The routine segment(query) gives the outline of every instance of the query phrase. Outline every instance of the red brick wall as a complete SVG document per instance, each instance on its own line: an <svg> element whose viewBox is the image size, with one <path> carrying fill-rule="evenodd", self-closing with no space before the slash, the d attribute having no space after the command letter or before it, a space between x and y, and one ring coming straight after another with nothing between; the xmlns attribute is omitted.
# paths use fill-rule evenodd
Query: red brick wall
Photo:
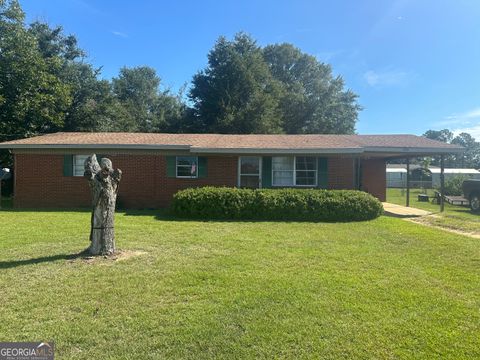
<svg viewBox="0 0 480 360"><path fill-rule="evenodd" d="M63 177L63 155L25 154L15 154L15 176L14 203L16 207L81 207L90 206L89 191L89 187L87 181L81 177Z"/></svg>
<svg viewBox="0 0 480 360"><path fill-rule="evenodd" d="M354 189L355 187L354 158L328 158L328 189Z"/></svg>
<svg viewBox="0 0 480 360"><path fill-rule="evenodd" d="M218 186L236 186L237 182L237 156L209 156L207 162L207 175L205 178L187 179L167 177L167 170L166 157L161 155L144 155L140 156L124 155L117 155L115 156L109 156L116 168L120 168L124 175L120 184L119 199L122 205L128 208L153 208L166 207L170 204L172 197L178 190L190 187L196 187L209 185Z"/></svg>
<svg viewBox="0 0 480 360"><path fill-rule="evenodd" d="M363 159L362 162L362 190L367 192L378 198L381 201L386 201L386 161L383 159Z"/></svg>
<svg viewBox="0 0 480 360"><path fill-rule="evenodd" d="M162 155L120 155L109 155L114 167L122 170L123 174L119 190L118 200L122 206L130 208L156 208L168 206L174 193L181 189L190 187L210 185L223 186L235 186L237 182L237 156L216 156L208 157L207 166L207 177L196 179L180 179L167 177L166 170L166 157ZM90 192L87 181L82 177L63 177L63 155L39 154L16 154L16 182L14 203L16 207L90 207Z"/></svg>
<svg viewBox="0 0 480 360"><path fill-rule="evenodd" d="M118 200L121 206L129 208L158 208L168 206L174 193L182 188L211 185L218 186L237 186L237 156L208 156L207 167L207 177L196 179L180 179L167 177L166 157L162 155L146 154L117 154L108 156L113 162L114 167L123 170L123 176L120 185ZM87 181L82 177L63 177L63 154L48 154L28 153L30 154L15 154L15 194L14 201L16 207L90 207L90 191ZM328 184L330 189L355 189L354 160L350 158L330 158L328 164ZM384 160L363 160L363 188L384 202L386 177Z"/></svg>

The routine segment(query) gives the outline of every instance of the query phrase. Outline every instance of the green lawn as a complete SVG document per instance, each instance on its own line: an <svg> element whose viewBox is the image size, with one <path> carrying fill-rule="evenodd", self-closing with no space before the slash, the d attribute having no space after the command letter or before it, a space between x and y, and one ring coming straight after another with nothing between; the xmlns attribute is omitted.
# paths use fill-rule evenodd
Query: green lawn
<svg viewBox="0 0 480 360"><path fill-rule="evenodd" d="M472 213L468 207L464 206L456 206L445 203L445 212L440 214L440 206L429 202L418 202L418 194L425 192L433 198L434 191L432 190L423 191L419 189L412 189L410 192L410 206L433 212L435 216L422 219L422 221L438 226L456 230L468 232L480 235L480 215ZM399 189L387 189L387 201L396 204L405 205L406 201L406 192Z"/></svg>
<svg viewBox="0 0 480 360"><path fill-rule="evenodd" d="M211 359L306 358L345 359L350 358L459 359L480 358L480 248L477 239L457 235L392 218L383 217L371 222L328 224L317 223L176 221L152 212L122 213L117 214L118 248L145 253L122 260L101 259L93 263L73 256L87 246L89 212L1 211L0 254L0 340L7 341L55 340L59 359Z"/></svg>

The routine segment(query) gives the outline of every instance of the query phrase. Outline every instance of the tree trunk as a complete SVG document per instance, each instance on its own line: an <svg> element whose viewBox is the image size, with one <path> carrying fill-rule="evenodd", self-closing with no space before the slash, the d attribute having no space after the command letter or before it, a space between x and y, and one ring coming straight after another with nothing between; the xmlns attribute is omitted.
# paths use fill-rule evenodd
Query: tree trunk
<svg viewBox="0 0 480 360"><path fill-rule="evenodd" d="M103 158L99 166L95 153L87 158L85 162L85 171L84 175L89 182L92 193L92 209L90 239L91 243L88 251L93 255L110 255L115 253L114 222L115 207L118 188L122 173L120 169L113 170L111 161L107 158Z"/></svg>

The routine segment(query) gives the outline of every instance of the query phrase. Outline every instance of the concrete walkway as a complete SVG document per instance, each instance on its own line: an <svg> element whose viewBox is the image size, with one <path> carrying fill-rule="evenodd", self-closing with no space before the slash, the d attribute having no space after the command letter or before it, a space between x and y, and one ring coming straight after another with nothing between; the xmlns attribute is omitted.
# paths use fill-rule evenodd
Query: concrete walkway
<svg viewBox="0 0 480 360"><path fill-rule="evenodd" d="M403 206L386 202L382 202L385 211L385 215L389 216L406 218L411 217L417 217L424 216L432 214L431 212L415 208Z"/></svg>

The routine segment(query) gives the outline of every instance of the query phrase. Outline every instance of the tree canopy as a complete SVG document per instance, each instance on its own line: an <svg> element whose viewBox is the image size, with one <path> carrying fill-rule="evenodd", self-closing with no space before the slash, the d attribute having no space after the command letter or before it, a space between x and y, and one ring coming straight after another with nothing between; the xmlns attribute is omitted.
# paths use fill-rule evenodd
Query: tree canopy
<svg viewBox="0 0 480 360"><path fill-rule="evenodd" d="M130 126L119 126L124 131L157 132L167 131L182 119L184 106L179 96L172 95L169 90L161 90L160 86L161 82L154 69L146 66L131 68L122 68L118 77L112 79L113 91L116 99L121 103L131 119Z"/></svg>
<svg viewBox="0 0 480 360"><path fill-rule="evenodd" d="M195 128L203 132L240 133L354 133L358 114L361 109L357 102L357 96L351 91L345 89L344 82L340 76L334 77L330 66L320 62L314 57L304 53L290 44L278 44L261 47L248 35L239 32L232 41L220 37L208 55L208 66L194 76L189 96L193 104L193 116L192 123L196 124Z"/></svg>
<svg viewBox="0 0 480 360"><path fill-rule="evenodd" d="M53 27L37 21L27 26L24 21L25 16L17 0L0 0L0 72L0 141L17 139L61 130L66 131L165 131L182 120L185 106L179 96L162 87L154 69L148 67L128 68L121 69L119 76L111 81L99 78L102 69L93 67L87 60L84 51L79 47L75 35L65 35L61 26Z"/></svg>
<svg viewBox="0 0 480 360"><path fill-rule="evenodd" d="M440 130L429 130L422 135L433 140L441 141L462 146L466 148L464 154L445 156L445 162L447 166L452 166L466 168L471 168L480 169L480 143L475 140L470 134L463 132L455 136L453 132L447 129ZM440 161L438 157L433 157L431 164L439 166Z"/></svg>
<svg viewBox="0 0 480 360"><path fill-rule="evenodd" d="M66 112L72 100L69 85L61 80L57 75L63 65L57 57L44 57L39 48L37 38L24 27L24 14L16 0L8 3L0 2L0 55L0 141L32 136L40 133L54 131L62 129Z"/></svg>
<svg viewBox="0 0 480 360"><path fill-rule="evenodd" d="M331 67L290 44L259 46L252 37L240 32L231 40L220 36L208 54L208 65L194 76L185 98L183 90L176 94L165 87L154 69L147 66L125 67L111 80L101 79L101 68L96 68L88 61L85 51L79 47L75 35L65 34L61 26L53 26L37 21L27 25L18 0L0 0L0 117L0 141L10 140L58 131L106 131L236 133L353 133L360 108L356 95L346 88L341 76L333 76Z"/></svg>
<svg viewBox="0 0 480 360"><path fill-rule="evenodd" d="M360 109L357 95L347 88L341 76L334 76L331 66L287 43L260 46L252 37L240 32L231 40L220 36L208 54L206 67L194 75L187 92L173 93L164 86L155 69L147 66L121 67L117 76L110 80L101 78L101 68L96 68L88 61L85 51L79 47L75 35L65 34L61 26L53 26L37 21L27 25L18 0L0 0L0 103L0 141L11 140L57 131L114 131L228 133L285 133L289 134L330 133L353 134ZM467 151L462 155L448 157L446 162L459 166L480 168L480 145L469 133L456 134L447 129L426 131L424 137L464 146ZM434 165L439 159L432 159Z"/></svg>
<svg viewBox="0 0 480 360"><path fill-rule="evenodd" d="M277 133L282 132L279 104L280 87L271 74L264 60L261 48L257 46L256 42L245 34L236 34L234 41L229 41L224 37L220 37L208 55L208 66L203 70L194 76L189 96L193 103L194 114L193 119L195 130L203 132L234 133Z"/></svg>
<svg viewBox="0 0 480 360"><path fill-rule="evenodd" d="M273 77L282 85L279 100L280 110L282 118L282 125L284 132L292 134L299 133L306 133L349 134L354 133L358 114L361 108L356 102L357 96L350 90L346 90L344 82L341 76L333 77L331 66L320 62L313 56L303 53L291 44L284 43L266 46L263 50L263 56Z"/></svg>
<svg viewBox="0 0 480 360"><path fill-rule="evenodd" d="M424 133L423 136L430 139L449 143L450 142L452 141L454 135L450 130L446 129L441 129L443 130L429 130Z"/></svg>

